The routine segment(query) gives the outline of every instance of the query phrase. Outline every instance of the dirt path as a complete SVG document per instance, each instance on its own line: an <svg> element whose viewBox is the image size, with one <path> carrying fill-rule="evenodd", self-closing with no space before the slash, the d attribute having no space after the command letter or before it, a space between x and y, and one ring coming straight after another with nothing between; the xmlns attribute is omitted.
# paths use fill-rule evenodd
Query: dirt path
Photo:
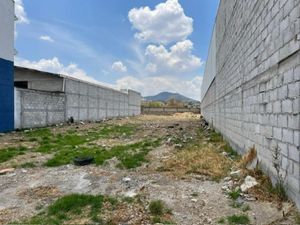
<svg viewBox="0 0 300 225"><path fill-rule="evenodd" d="M124 170L115 167L117 159L111 159L102 166L91 165L83 167L77 167L71 164L51 168L40 166L33 168L18 168L13 172L0 176L0 224L4 224L33 216L42 211L60 197L71 193L98 194L113 196L126 196L130 197L141 196L146 205L152 200L162 200L172 212L172 221L180 225L219 224L220 220L231 215L247 215L250 219L252 224L269 224L282 218L283 211L288 212L290 205L285 203L279 211L276 204L271 202L255 201L245 202L250 207L246 212L237 207L232 207L232 201L222 189L227 182L223 179L217 182L204 175L192 173L180 175L173 171L161 170L164 165L178 153L181 143L170 143L172 139L180 137L184 144L190 140L195 139L200 125L198 117L183 114L179 116L146 116L107 122L107 124L138 124L138 132L125 141L133 142L146 137L162 137L161 145L150 152L147 157L148 162L137 168ZM7 144L11 141L10 137L16 139L16 133L2 137ZM106 139L109 141L101 140L101 145L115 144L110 139ZM63 131L71 127L56 128L55 132ZM97 124L89 124L87 130L98 126ZM81 125L80 131L86 132L85 125ZM116 142L124 141L124 138L114 138ZM133 224L128 221L122 224ZM10 160L4 165L9 166ZM154 224L149 222L147 224Z"/></svg>

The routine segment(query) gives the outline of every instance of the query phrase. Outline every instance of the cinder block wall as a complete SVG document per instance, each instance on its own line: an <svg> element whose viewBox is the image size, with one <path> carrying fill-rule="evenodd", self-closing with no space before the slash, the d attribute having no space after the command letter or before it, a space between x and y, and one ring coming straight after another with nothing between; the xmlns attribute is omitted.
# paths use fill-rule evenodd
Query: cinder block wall
<svg viewBox="0 0 300 225"><path fill-rule="evenodd" d="M203 116L228 139L232 146L241 153L245 153L254 144L258 152L258 157L265 171L275 180L275 171L272 164L275 146L279 147L281 155L281 171L286 177L287 192L300 208L300 151L299 147L300 137L300 26L300 0L221 0L215 25L216 35L216 76L202 100L201 107Z"/></svg>
<svg viewBox="0 0 300 225"><path fill-rule="evenodd" d="M112 88L84 81L74 78L26 68L19 67L15 67L15 81L27 82L28 89L15 88L15 128L22 128L41 127L68 121L72 116L75 121L99 121L108 118L131 116L141 115L141 94L132 90L124 90L120 91Z"/></svg>
<svg viewBox="0 0 300 225"><path fill-rule="evenodd" d="M130 116L140 115L141 97L140 93L134 91L128 90L127 92L123 92L108 88L83 82L82 81L65 78L66 107L66 120L72 116L76 121L83 120L89 120L93 121L108 118Z"/></svg>
<svg viewBox="0 0 300 225"><path fill-rule="evenodd" d="M65 93L52 92L40 91L24 89L19 89L15 88L15 128L19 128L44 127L49 125L62 123L65 122Z"/></svg>

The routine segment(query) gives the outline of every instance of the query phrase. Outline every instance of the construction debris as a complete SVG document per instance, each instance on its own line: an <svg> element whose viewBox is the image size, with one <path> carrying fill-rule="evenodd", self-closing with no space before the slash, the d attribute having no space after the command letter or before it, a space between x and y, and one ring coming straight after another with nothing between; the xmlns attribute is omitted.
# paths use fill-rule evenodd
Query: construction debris
<svg viewBox="0 0 300 225"><path fill-rule="evenodd" d="M244 183L240 186L242 192L248 192L246 191L253 187L257 185L258 185L258 183L255 178L251 176L247 176L245 179Z"/></svg>

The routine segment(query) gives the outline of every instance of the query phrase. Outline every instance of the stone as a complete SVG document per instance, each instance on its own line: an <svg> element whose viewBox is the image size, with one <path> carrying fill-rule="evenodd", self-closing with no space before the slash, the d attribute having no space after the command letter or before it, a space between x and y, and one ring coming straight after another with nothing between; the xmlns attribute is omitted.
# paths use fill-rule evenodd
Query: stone
<svg viewBox="0 0 300 225"><path fill-rule="evenodd" d="M243 171L240 170L236 170L238 171L234 171L230 173L230 176L233 177L237 178L241 176L241 172Z"/></svg>
<svg viewBox="0 0 300 225"><path fill-rule="evenodd" d="M174 144L175 148L182 148L184 146L181 144L175 144L175 146Z"/></svg>
<svg viewBox="0 0 300 225"><path fill-rule="evenodd" d="M132 178L126 177L122 179L123 182L128 183L132 180L130 179Z"/></svg>
<svg viewBox="0 0 300 225"><path fill-rule="evenodd" d="M225 177L224 180L226 182L230 181L231 179L231 177Z"/></svg>
<svg viewBox="0 0 300 225"><path fill-rule="evenodd" d="M191 201L196 203L198 200L194 198L192 199L191 200Z"/></svg>
<svg viewBox="0 0 300 225"><path fill-rule="evenodd" d="M135 190L131 190L125 193L125 197L129 197L132 198L137 196L137 192L136 194Z"/></svg>
<svg viewBox="0 0 300 225"><path fill-rule="evenodd" d="M222 155L226 157L229 155L227 152L222 152Z"/></svg>
<svg viewBox="0 0 300 225"><path fill-rule="evenodd" d="M13 168L8 168L0 170L0 175L4 175L5 174L14 172L16 170Z"/></svg>
<svg viewBox="0 0 300 225"><path fill-rule="evenodd" d="M251 188L257 185L258 185L258 183L255 178L251 176L247 176L245 179L244 183L240 186L242 192L245 192Z"/></svg>

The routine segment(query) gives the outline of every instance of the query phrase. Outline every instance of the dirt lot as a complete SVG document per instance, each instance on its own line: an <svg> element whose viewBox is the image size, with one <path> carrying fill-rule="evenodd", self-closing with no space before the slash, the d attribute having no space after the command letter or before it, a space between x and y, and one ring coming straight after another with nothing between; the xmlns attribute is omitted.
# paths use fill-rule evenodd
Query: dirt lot
<svg viewBox="0 0 300 225"><path fill-rule="evenodd" d="M273 190L265 178L256 171L249 171L241 167L242 160L219 135L206 126L204 122L200 122L200 116L185 113L171 116L142 116L95 123L64 125L43 129L21 131L0 136L0 170L14 168L0 175L0 224L16 223L39 224L126 224L130 225L149 224L176 224L183 225L218 224L297 224L299 218L292 204L283 200L280 194ZM94 156L94 163L86 166L74 166L73 157ZM258 183L242 193L239 187L250 174Z"/></svg>

